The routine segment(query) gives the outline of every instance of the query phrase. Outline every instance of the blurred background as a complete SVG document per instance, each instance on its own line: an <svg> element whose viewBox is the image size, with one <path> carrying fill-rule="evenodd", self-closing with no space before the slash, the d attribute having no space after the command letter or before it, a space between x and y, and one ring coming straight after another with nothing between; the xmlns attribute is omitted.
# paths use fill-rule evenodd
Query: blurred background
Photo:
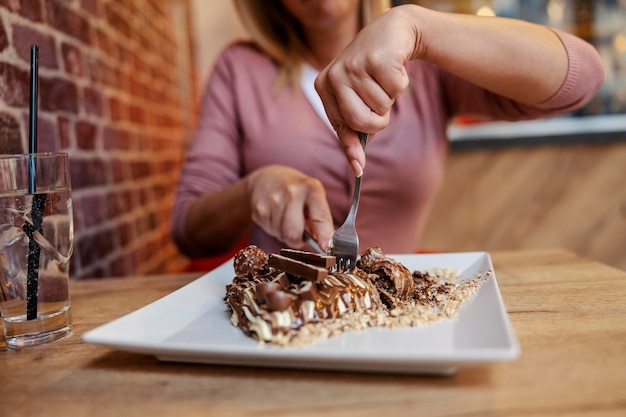
<svg viewBox="0 0 626 417"><path fill-rule="evenodd" d="M25 152L27 144L29 48L35 42L40 48L39 151L69 151L71 159L76 237L71 276L75 279L182 271L189 269L189 260L179 255L169 236L169 220L178 176L187 144L193 134L198 103L217 54L234 39L246 38L246 32L237 18L230 0L0 0L0 153ZM626 0L488 0L440 1L412 1L438 10L522 18L573 32L595 45L608 68L606 82L599 94L579 113L535 124L478 124L459 119L450 129L451 140L449 165L422 244L424 249L441 251L529 249L540 247L562 247L626 270L626 121ZM394 6L409 1L393 1Z"/></svg>

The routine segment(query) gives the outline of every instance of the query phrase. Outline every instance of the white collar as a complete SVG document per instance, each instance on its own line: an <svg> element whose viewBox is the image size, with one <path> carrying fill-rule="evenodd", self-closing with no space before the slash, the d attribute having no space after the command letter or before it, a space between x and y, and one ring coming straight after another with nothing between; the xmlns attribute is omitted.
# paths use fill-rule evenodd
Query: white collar
<svg viewBox="0 0 626 417"><path fill-rule="evenodd" d="M319 72L308 63L303 63L300 80L301 88L305 95L316 112L332 132L336 133L330 122L324 109L323 104L317 92L314 87L314 82Z"/></svg>

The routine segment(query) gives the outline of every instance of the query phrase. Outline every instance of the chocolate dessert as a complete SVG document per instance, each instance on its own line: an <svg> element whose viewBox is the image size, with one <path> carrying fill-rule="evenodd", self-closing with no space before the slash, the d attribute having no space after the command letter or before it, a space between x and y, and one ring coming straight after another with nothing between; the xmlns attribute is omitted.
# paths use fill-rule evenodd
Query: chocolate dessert
<svg viewBox="0 0 626 417"><path fill-rule="evenodd" d="M238 252L234 259L235 278L226 288L225 301L231 314L231 322L249 336L259 341L283 345L301 345L349 331L376 326L416 326L428 324L455 315L463 302L476 293L490 273L457 282L457 274L451 270L442 268L425 271L412 271L384 254L380 248L372 247L362 253L351 273L335 272L335 257L284 248L279 254L267 254L256 246L249 246Z"/></svg>

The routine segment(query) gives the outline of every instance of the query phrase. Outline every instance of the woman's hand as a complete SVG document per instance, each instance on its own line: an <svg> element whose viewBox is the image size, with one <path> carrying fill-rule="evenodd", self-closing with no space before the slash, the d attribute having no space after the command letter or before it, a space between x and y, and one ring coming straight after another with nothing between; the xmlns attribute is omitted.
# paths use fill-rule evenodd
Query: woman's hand
<svg viewBox="0 0 626 417"><path fill-rule="evenodd" d="M262 168L250 174L246 179L246 188L250 203L252 220L267 233L277 238L292 247L298 248L303 246L303 231L308 227L324 251L334 230L332 219L324 188L319 180L308 176L297 170L289 167L277 165L271 165Z"/></svg>
<svg viewBox="0 0 626 417"><path fill-rule="evenodd" d="M404 5L392 8L365 27L334 61L321 72L316 80L315 87L322 100L331 123L335 128L348 160L356 175L365 164L365 156L358 139L357 131L373 134L388 125L391 107L396 99L409 86L405 65L410 59L421 59L432 63L453 74L489 91L528 105L538 104L553 96L564 82L568 72L568 56L564 46L556 34L548 28L520 20L436 12L414 5Z"/></svg>
<svg viewBox="0 0 626 417"><path fill-rule="evenodd" d="M365 156L356 132L374 133L385 127L389 122L390 110L396 98L406 90L409 81L404 65L413 55L419 36L416 31L414 23L403 7L396 7L385 13L361 31L351 44L327 67L317 77L315 87L323 102L330 121L337 133L355 175L359 176L365 165Z"/></svg>

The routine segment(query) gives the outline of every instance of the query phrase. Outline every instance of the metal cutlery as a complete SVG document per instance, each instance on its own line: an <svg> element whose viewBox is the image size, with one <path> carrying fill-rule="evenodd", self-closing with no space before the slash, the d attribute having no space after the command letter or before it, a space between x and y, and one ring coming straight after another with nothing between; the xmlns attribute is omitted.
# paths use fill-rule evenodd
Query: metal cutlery
<svg viewBox="0 0 626 417"><path fill-rule="evenodd" d="M359 247L358 235L355 226L355 222L359 203L362 175L356 179L350 210L342 226L337 229L332 236L329 242L327 253L336 257L337 262L335 268L339 272L350 272L355 266L358 255ZM369 135L364 133L359 133L359 138L364 151L368 142Z"/></svg>

